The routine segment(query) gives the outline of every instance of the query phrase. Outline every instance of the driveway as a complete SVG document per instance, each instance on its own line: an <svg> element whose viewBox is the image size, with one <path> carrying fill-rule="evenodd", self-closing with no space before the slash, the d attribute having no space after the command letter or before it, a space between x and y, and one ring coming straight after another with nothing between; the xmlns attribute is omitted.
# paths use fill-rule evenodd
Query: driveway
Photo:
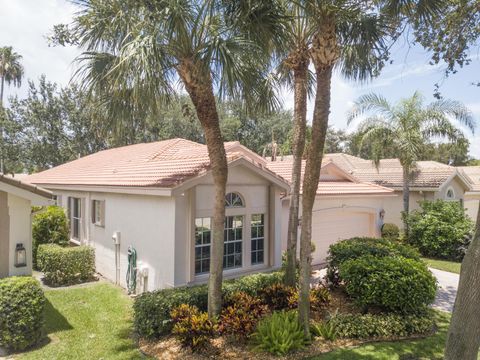
<svg viewBox="0 0 480 360"><path fill-rule="evenodd" d="M437 279L438 283L438 288L436 298L432 307L442 311L451 312L453 311L453 306L455 301L458 285L459 279L459 275L457 274L431 268L429 268L434 275ZM313 284L321 282L323 278L326 274L326 269L321 269L319 270L315 270L312 275L312 282Z"/></svg>
<svg viewBox="0 0 480 360"><path fill-rule="evenodd" d="M429 269L434 275L437 279L438 283L438 289L435 301L434 302L433 307L440 310L448 312L452 312L456 296L458 286L459 278L458 274L448 272L431 268Z"/></svg>

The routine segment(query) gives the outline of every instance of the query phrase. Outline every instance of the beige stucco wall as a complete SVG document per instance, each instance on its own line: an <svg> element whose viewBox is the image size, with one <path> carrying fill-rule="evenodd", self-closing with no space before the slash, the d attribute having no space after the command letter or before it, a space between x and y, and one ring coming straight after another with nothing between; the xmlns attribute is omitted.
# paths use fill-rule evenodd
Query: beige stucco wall
<svg viewBox="0 0 480 360"><path fill-rule="evenodd" d="M115 255L115 246L112 239L113 232L120 232L120 286L127 287L125 278L128 266L127 255L128 246L132 245L137 250L137 268L148 270L147 284L141 284L142 289L152 290L157 288L172 287L175 283L174 274L175 199L170 197L93 192L81 192L63 191L56 190L56 194L61 195L61 206L67 209L67 200L69 196L82 198L82 213L84 228L84 234L82 243L93 246L96 251L96 268L98 272L112 281L116 280ZM93 224L91 218L91 200L105 200L105 226L103 227ZM143 281L139 277L138 282Z"/></svg>
<svg viewBox="0 0 480 360"><path fill-rule="evenodd" d="M403 191L395 191L396 197L392 197L385 200L384 205L385 214L384 221L386 223L391 223L395 224L401 228L403 227L403 224L401 214L403 210ZM410 199L409 203L410 211L414 210L419 209L419 201L430 200L434 200L434 193L426 191L418 192L420 191L410 191Z"/></svg>
<svg viewBox="0 0 480 360"><path fill-rule="evenodd" d="M466 211L467 215L473 220L476 221L477 219L477 215L479 207L480 194L467 194L464 199L464 204Z"/></svg>
<svg viewBox="0 0 480 360"><path fill-rule="evenodd" d="M9 232L10 228L9 224L8 201L8 195L6 192L0 191L0 278L8 276L9 270Z"/></svg>
<svg viewBox="0 0 480 360"><path fill-rule="evenodd" d="M440 199L445 200L448 189L453 189L455 197L454 199L457 200L464 199L464 194L466 189L463 184L462 184L458 178L453 178L452 180L447 183L443 184L439 191L435 192L435 199Z"/></svg>
<svg viewBox="0 0 480 360"><path fill-rule="evenodd" d="M32 246L31 223L31 201L9 193L8 196L8 210L10 221L10 229L9 233L10 237L9 252L9 276L30 275L32 271ZM14 266L15 253L16 243L22 243L26 249L27 259L27 266L18 268Z"/></svg>

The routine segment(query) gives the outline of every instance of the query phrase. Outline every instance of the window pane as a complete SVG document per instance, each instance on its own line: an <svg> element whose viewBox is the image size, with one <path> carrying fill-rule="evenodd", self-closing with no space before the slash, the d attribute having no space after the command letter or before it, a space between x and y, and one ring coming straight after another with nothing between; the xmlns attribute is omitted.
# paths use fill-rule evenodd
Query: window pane
<svg viewBox="0 0 480 360"><path fill-rule="evenodd" d="M264 263L264 214L252 214L251 227L251 261L252 265Z"/></svg>
<svg viewBox="0 0 480 360"><path fill-rule="evenodd" d="M195 221L195 273L197 274L204 273L209 271L210 253L210 242L211 232L210 228L211 226L211 222L210 218L196 218Z"/></svg>

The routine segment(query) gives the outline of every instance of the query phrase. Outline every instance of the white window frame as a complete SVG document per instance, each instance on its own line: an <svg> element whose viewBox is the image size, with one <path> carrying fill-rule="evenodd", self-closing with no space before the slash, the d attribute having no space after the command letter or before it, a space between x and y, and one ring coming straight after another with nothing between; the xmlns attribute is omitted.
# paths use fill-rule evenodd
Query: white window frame
<svg viewBox="0 0 480 360"><path fill-rule="evenodd" d="M197 217L199 218L195 218L195 224L194 247L194 270L195 276L203 275L204 274L208 274L209 270L208 271L204 271L196 272L196 264L197 260L201 261L203 260L207 260L202 255L200 259L197 259L196 254L197 249L201 249L208 248L209 253L211 254L211 247L212 225L212 219L209 217ZM204 243L203 238L203 236L206 231L202 231L201 235L202 239L200 244L196 244L197 230L197 219L198 221L199 219L202 224L202 228L204 226L204 222L207 218L209 221L209 228L210 238L208 243ZM209 262L211 258L211 256L210 255L208 258Z"/></svg>
<svg viewBox="0 0 480 360"><path fill-rule="evenodd" d="M251 245L250 252L250 262L251 266L256 266L265 264L266 238L266 213L252 213L250 216L250 241ZM262 216L262 222L261 227L263 230L263 236L258 236L258 230L260 226L253 226L253 216ZM258 262L259 261L254 262L254 253L257 254L257 260L259 252L262 252L263 256L262 261ZM263 245L261 250L258 249L258 243L261 239ZM253 250L253 244L255 241L257 244L257 249ZM253 231L255 228L257 232L256 236L254 236Z"/></svg>
<svg viewBox="0 0 480 360"><path fill-rule="evenodd" d="M105 200L96 199L92 199L91 204L92 218L92 222L95 226L104 227L105 227Z"/></svg>
<svg viewBox="0 0 480 360"><path fill-rule="evenodd" d="M445 199L448 200L455 200L455 192L453 188L454 187L448 187L445 194ZM450 198L448 195L451 190L452 195Z"/></svg>
<svg viewBox="0 0 480 360"><path fill-rule="evenodd" d="M70 229L70 242L77 244L81 244L83 231L83 218L82 213L83 209L82 202L82 198L73 196L69 197L68 198L69 213ZM78 216L75 217L74 214L75 213L74 206L76 199L78 202ZM76 220L78 223L78 237L75 237L74 234L75 225L74 224Z"/></svg>

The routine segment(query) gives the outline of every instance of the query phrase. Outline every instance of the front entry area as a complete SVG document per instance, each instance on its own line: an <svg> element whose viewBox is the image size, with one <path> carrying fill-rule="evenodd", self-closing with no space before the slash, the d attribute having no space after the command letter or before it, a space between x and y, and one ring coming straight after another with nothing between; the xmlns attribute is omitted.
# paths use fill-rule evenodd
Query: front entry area
<svg viewBox="0 0 480 360"><path fill-rule="evenodd" d="M342 240L354 237L376 237L375 217L373 212L352 208L340 208L338 209L328 209L314 210L312 221L312 241L315 245L315 250L312 257L312 265L320 265L325 263L328 253L328 249L330 245Z"/></svg>

